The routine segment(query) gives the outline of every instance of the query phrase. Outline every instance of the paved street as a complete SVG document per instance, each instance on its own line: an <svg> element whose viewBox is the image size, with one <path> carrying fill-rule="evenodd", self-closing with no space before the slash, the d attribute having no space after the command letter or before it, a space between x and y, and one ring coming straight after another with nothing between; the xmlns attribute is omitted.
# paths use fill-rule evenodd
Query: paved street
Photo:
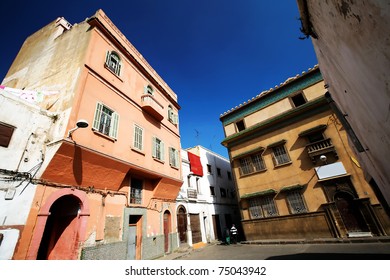
<svg viewBox="0 0 390 280"><path fill-rule="evenodd" d="M227 245L212 244L202 248L185 253L163 257L162 259L197 260L285 260L342 260L363 259L390 260L390 243L374 242L376 243L360 243L326 244L278 244L268 245L246 244L237 244L226 246Z"/></svg>

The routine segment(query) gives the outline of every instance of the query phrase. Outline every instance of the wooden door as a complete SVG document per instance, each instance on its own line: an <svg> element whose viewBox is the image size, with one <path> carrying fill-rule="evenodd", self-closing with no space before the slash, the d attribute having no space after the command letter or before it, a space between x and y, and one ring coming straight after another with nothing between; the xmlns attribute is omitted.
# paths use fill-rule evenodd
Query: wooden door
<svg viewBox="0 0 390 280"><path fill-rule="evenodd" d="M199 214L190 214L190 220L192 235L192 240L193 244L197 243L202 241L201 228L200 223Z"/></svg>

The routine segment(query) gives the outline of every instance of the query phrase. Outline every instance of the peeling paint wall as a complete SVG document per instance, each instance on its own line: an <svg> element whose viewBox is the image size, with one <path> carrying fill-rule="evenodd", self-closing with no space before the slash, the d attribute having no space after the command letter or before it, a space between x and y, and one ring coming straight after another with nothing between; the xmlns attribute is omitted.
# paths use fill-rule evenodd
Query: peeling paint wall
<svg viewBox="0 0 390 280"><path fill-rule="evenodd" d="M337 0L327 1L307 1L309 18L318 39L312 39L325 83L329 85L329 91L362 143L366 151L358 154L360 161L364 168L367 180L374 179L378 185L389 206L390 204L390 166L388 162L390 155L390 37L389 29L390 23L390 1L371 0L367 1Z"/></svg>

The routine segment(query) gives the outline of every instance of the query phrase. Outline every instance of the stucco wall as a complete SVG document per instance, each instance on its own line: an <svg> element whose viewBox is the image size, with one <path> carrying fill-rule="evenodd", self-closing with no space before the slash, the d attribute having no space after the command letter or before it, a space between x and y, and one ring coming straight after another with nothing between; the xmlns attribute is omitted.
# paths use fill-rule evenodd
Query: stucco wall
<svg viewBox="0 0 390 280"><path fill-rule="evenodd" d="M334 0L330 1L307 1L309 17L318 39L312 39L319 63L325 82L329 87L329 91L336 102L339 106L354 130L366 151L358 155L366 173L367 179L374 178L390 206L390 167L388 160L390 153L390 80L389 72L390 58L389 42L390 38L389 28L390 24L390 2L374 0L364 1Z"/></svg>

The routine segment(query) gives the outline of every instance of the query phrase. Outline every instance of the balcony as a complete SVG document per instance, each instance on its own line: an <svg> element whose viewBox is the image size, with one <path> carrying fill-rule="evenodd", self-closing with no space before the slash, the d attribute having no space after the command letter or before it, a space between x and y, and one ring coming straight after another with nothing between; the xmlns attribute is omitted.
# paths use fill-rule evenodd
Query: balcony
<svg viewBox="0 0 390 280"><path fill-rule="evenodd" d="M197 199L197 190L193 189L187 189L187 195L188 199Z"/></svg>
<svg viewBox="0 0 390 280"><path fill-rule="evenodd" d="M306 145L308 154L314 164L316 161L316 157L328 153L334 153L335 158L339 158L336 150L332 143L331 139L329 138L325 139Z"/></svg>
<svg viewBox="0 0 390 280"><path fill-rule="evenodd" d="M161 121L164 117L164 109L162 105L152 96L154 95L146 94L141 96L141 103L142 109L151 115L156 119L159 121Z"/></svg>

